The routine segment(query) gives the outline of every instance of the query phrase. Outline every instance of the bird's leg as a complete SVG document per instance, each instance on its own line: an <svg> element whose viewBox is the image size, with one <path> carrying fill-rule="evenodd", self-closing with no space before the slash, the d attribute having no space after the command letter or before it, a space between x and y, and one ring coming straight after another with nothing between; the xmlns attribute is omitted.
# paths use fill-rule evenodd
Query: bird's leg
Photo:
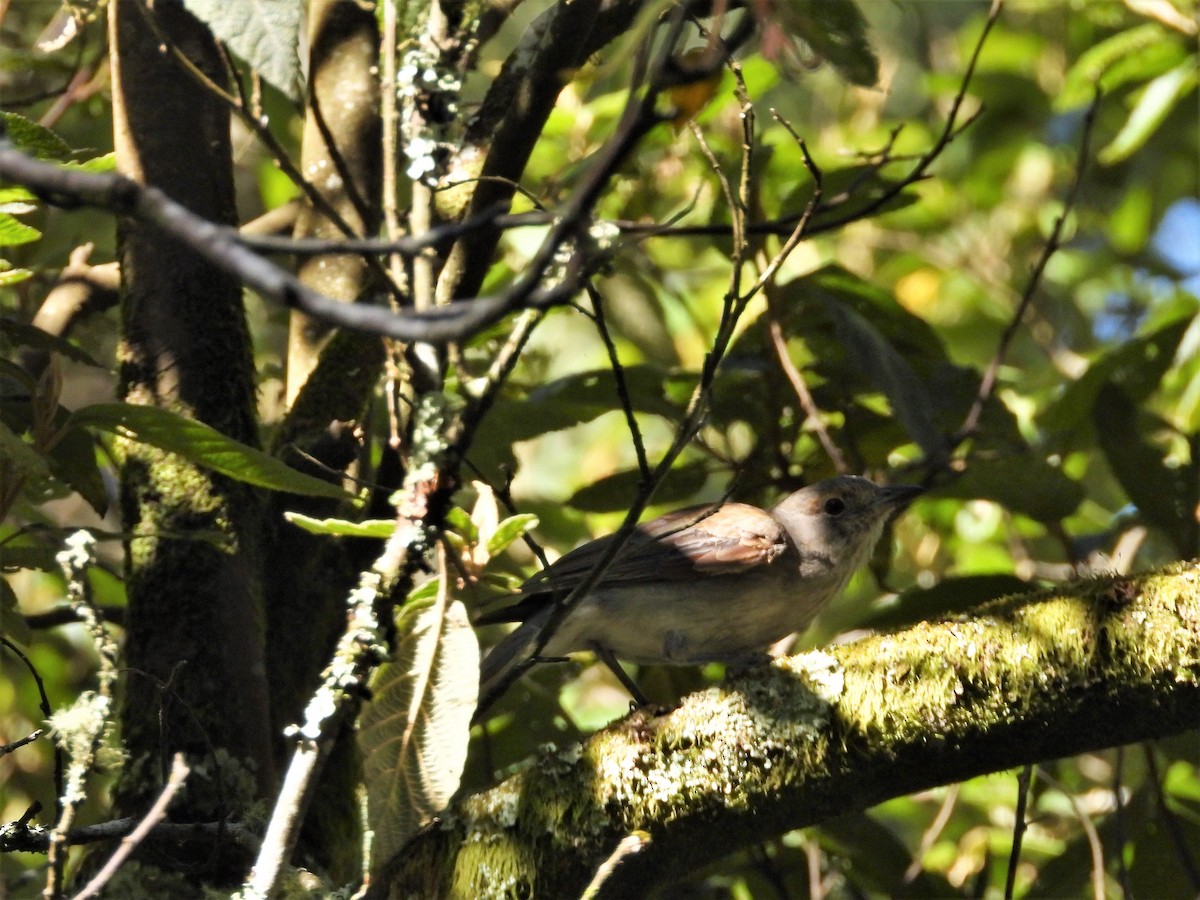
<svg viewBox="0 0 1200 900"><path fill-rule="evenodd" d="M590 643L590 647L621 683L631 695L638 706L648 706L649 702L637 685L622 668L613 654L609 649L594 641Z"/></svg>

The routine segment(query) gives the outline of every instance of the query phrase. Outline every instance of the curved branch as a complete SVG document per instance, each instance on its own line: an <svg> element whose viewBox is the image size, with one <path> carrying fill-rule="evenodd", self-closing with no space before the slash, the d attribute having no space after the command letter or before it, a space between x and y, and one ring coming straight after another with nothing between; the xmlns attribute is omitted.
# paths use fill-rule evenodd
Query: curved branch
<svg viewBox="0 0 1200 900"><path fill-rule="evenodd" d="M422 313L410 311L393 312L383 305L344 304L308 287L290 273L246 248L233 228L214 223L188 210L157 188L143 186L121 175L88 173L34 160L0 140L0 176L25 186L47 202L67 208L89 206L136 218L183 242L213 264L265 297L332 323L409 342L444 343L461 340L499 320L510 311L527 306L546 306L560 302L574 290L574 284L543 290L530 282L503 294L460 301Z"/></svg>
<svg viewBox="0 0 1200 900"><path fill-rule="evenodd" d="M506 872L505 889L531 896L577 896L627 835L643 831L649 840L640 852L619 862L598 893L603 897L642 896L656 882L685 873L756 841L919 790L1023 764L1192 730L1200 720L1200 564L1193 563L1142 576L1101 578L991 603L970 619L946 620L782 660L693 695L665 715L641 709L577 746L543 752L539 763L486 792L458 802L400 853L368 896L496 896L495 872Z"/></svg>

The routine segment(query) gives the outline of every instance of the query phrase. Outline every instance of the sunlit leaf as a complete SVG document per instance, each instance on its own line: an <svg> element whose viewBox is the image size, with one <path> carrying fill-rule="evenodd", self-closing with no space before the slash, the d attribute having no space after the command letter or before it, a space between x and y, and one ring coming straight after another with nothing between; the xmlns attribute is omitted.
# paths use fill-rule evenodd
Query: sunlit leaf
<svg viewBox="0 0 1200 900"><path fill-rule="evenodd" d="M38 240L41 236L41 232L37 229L22 223L13 216L7 213L0 213L0 246L14 246L28 243Z"/></svg>
<svg viewBox="0 0 1200 900"><path fill-rule="evenodd" d="M489 539L487 545L488 552L493 557L503 552L515 541L519 539L528 532L537 527L539 520L536 515L525 513L506 518L500 522Z"/></svg>
<svg viewBox="0 0 1200 900"><path fill-rule="evenodd" d="M1097 158L1103 165L1110 165L1127 159L1145 143L1180 101L1197 86L1197 59L1194 55L1176 67L1153 80L1144 90L1134 106L1125 124L1113 140L1097 154Z"/></svg>
<svg viewBox="0 0 1200 900"><path fill-rule="evenodd" d="M17 267L15 268L7 261L0 259L0 287L8 287L22 282L32 277L34 273L29 269Z"/></svg>
<svg viewBox="0 0 1200 900"><path fill-rule="evenodd" d="M1160 24L1146 23L1120 32L1100 41L1082 53L1071 67L1061 88L1054 96L1055 108L1061 111L1070 109L1089 102L1098 85L1108 94L1128 81L1150 78L1177 64L1184 51L1179 42L1168 39Z"/></svg>
<svg viewBox="0 0 1200 900"><path fill-rule="evenodd" d="M341 519L331 518L317 519L297 512L285 511L284 519L313 534L320 534L379 539L386 539L394 533L397 522L393 519L380 520L372 519L357 522Z"/></svg>

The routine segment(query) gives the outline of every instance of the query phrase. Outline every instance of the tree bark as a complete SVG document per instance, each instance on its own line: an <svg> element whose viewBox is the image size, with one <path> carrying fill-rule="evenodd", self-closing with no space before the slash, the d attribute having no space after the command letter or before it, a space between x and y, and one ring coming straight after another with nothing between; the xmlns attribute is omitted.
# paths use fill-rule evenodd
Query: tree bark
<svg viewBox="0 0 1200 900"><path fill-rule="evenodd" d="M160 791L174 752L185 752L193 768L186 793L171 810L176 821L209 821L242 816L250 803L274 789L258 557L261 517L259 497L245 485L211 474L171 454L134 442L120 442L123 521L127 534L127 677L120 724L127 758L116 789L115 814L140 816ZM120 224L122 288L121 392L127 402L161 406L195 418L246 444L257 445L254 368L239 283L155 228L128 219ZM224 72L211 33L178 3L157 3L151 11L137 0L115 0L109 10L115 146L121 173L159 189L212 222L233 225L235 216L228 108L185 69L181 56L218 84ZM189 870L199 880L239 878L246 860L210 844L188 852Z"/></svg>
<svg viewBox="0 0 1200 900"><path fill-rule="evenodd" d="M686 697L678 708L661 715L641 709L572 748L544 750L532 767L481 794L460 800L396 856L385 877L374 884L370 897L440 896L458 898L579 896L606 859L613 865L595 897L640 897L656 883L686 873L761 840L923 789L1029 763L1188 731L1200 725L1200 564L1191 563L1144 576L1099 578L991 603L972 616L930 623L791 658L730 678L726 684ZM622 840L637 851L612 856Z"/></svg>

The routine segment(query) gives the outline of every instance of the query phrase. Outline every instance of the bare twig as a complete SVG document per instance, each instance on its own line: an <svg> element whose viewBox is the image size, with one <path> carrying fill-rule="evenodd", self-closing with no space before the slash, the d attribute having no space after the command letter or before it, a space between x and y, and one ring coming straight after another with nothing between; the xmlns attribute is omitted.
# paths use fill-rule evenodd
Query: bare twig
<svg viewBox="0 0 1200 900"><path fill-rule="evenodd" d="M615 344L608 329L604 309L604 299L590 279L584 286L592 305L592 320L605 347L623 413L625 417L643 484L649 479L651 472L645 449L643 437L637 421L623 366L620 361Z"/></svg>
<svg viewBox="0 0 1200 900"><path fill-rule="evenodd" d="M642 831L638 831L627 836L620 841L612 853L597 869L594 876L581 895L581 900L592 900L599 895L603 885L617 868L628 858L644 849L650 842L651 838L649 834Z"/></svg>
<svg viewBox="0 0 1200 900"><path fill-rule="evenodd" d="M977 395L962 425L952 440L953 445L958 445L973 433L979 423L984 407L996 388L999 371L1007 354L1009 347L1019 328L1038 288L1049 260L1060 247L1063 228L1075 204L1088 160L1090 141L1102 96L1098 89L1084 117L1077 164L1073 180L1063 200L1063 206L1032 270L1029 279L1011 319L1001 336L995 352L981 380Z"/></svg>
<svg viewBox="0 0 1200 900"><path fill-rule="evenodd" d="M941 131L931 147L917 158L916 162L907 174L865 204L836 217L830 216L814 221L811 214L802 236L809 237L843 228L848 224L866 218L882 209L906 189L927 178L929 168L951 143L979 117L977 112L960 121L959 117L983 47L1002 9L1003 0L994 0L991 7ZM732 224L675 226L634 222L618 222L617 227L625 234L645 237L666 236L676 237L729 235ZM804 214L800 212L767 221L750 223L744 227L747 235L766 234L784 235L792 232L796 223ZM886 151L896 139L894 134L886 146L884 154L874 165L872 171L877 173L884 165L902 158L890 156ZM815 210L816 215L827 212L834 207L829 204Z"/></svg>
<svg viewBox="0 0 1200 900"><path fill-rule="evenodd" d="M925 856L935 843L949 821L954 810L960 791L960 784L952 784L948 788L937 813L930 825L923 833L918 848L914 852L912 861L903 876L903 884L911 884L922 871L924 867L923 861Z"/></svg>
<svg viewBox="0 0 1200 900"><path fill-rule="evenodd" d="M158 822L143 839L147 842L158 841L181 842L196 838L213 839L226 839L251 852L257 851L260 844L258 836L241 823L224 821L210 822ZM17 822L0 828L0 853L13 852L46 853L50 843L50 832L46 828L30 825L29 821L41 808L36 804ZM67 835L64 843L68 846L78 846L120 839L132 833L142 821L135 817L127 817L73 829Z"/></svg>
<svg viewBox="0 0 1200 900"><path fill-rule="evenodd" d="M120 845L105 864L74 897L73 900L84 900L99 893L135 849L165 817L169 806L176 793L181 789L190 771L181 753L177 753L174 757L170 776L159 796L146 814L131 833L122 839Z"/></svg>
<svg viewBox="0 0 1200 900"><path fill-rule="evenodd" d="M38 740L44 733L44 729L39 728L35 730L28 735L15 741L6 744L0 745L0 756L4 756Z"/></svg>
<svg viewBox="0 0 1200 900"><path fill-rule="evenodd" d="M849 474L851 469L844 456L830 434L821 413L802 375L791 358L782 325L782 313L774 287L781 264L804 236L808 222L821 201L823 190L823 173L809 153L806 143L787 121L772 110L772 117L790 133L800 149L807 169L813 178L814 188L813 194L799 220L781 249L764 268L755 287L764 286L768 309L768 335L779 364L805 414L805 423L812 427L828 457L840 474Z"/></svg>
<svg viewBox="0 0 1200 900"><path fill-rule="evenodd" d="M1013 900L1015 889L1017 872L1023 839L1027 826L1026 814L1029 792L1034 770L1033 765L1025 765L1017 777L1018 794L1014 817L1013 835L1006 878L1004 900Z"/></svg>

